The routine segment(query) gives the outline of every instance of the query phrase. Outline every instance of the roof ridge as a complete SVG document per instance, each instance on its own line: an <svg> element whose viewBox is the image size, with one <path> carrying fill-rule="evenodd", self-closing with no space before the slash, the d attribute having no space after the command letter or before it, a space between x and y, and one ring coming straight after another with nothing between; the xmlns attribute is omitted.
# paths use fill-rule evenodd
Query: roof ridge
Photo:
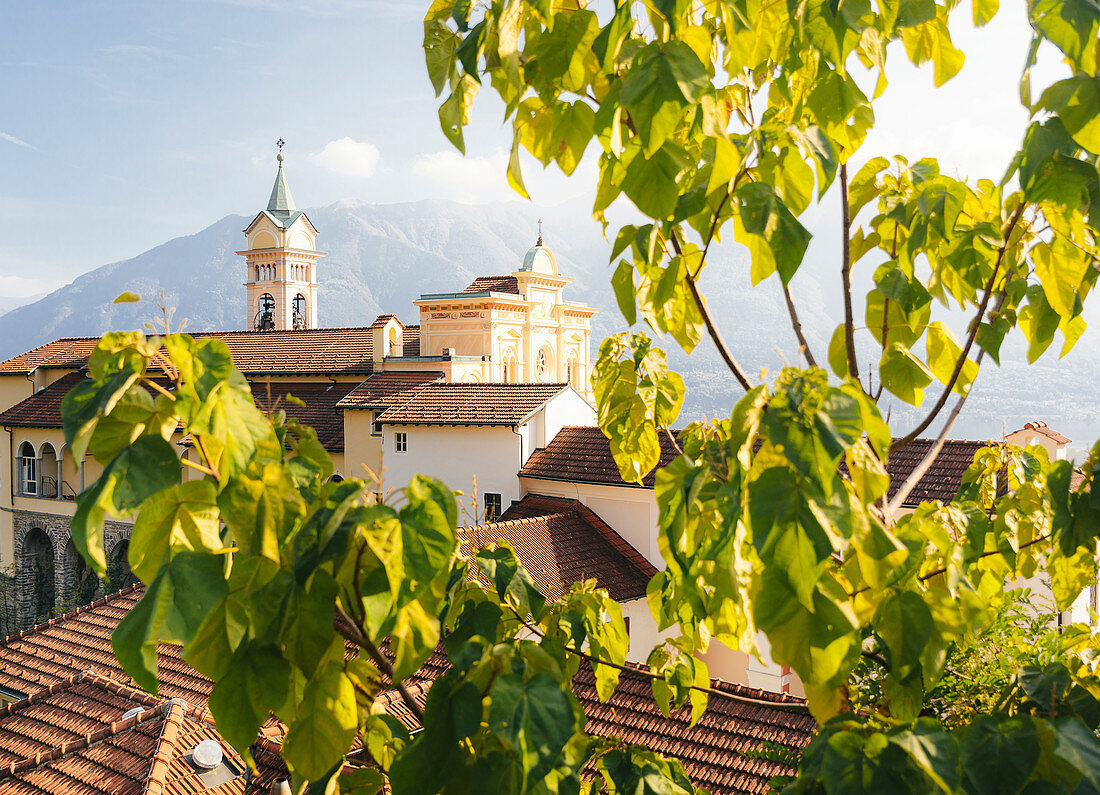
<svg viewBox="0 0 1100 795"><path fill-rule="evenodd" d="M46 628L57 625L64 621L70 620L80 614L86 613L107 605L120 598L144 589L144 583L137 583L126 588L111 593L62 615L7 636L0 640L0 647L6 646L9 642L39 633Z"/></svg>
<svg viewBox="0 0 1100 795"><path fill-rule="evenodd" d="M521 517L519 518L493 522L483 522L476 525L467 525L459 528L459 530L467 530L471 531L483 528L502 527L510 527L533 523L542 520L570 515L576 512L571 510L567 510L533 516Z"/></svg>
<svg viewBox="0 0 1100 795"><path fill-rule="evenodd" d="M91 684L111 693L146 706L155 707L164 701L142 690L131 687L117 680L99 673L92 666L79 672L71 674L44 688L31 693L23 698L0 707L0 718L20 712L80 683Z"/></svg>
<svg viewBox="0 0 1100 795"><path fill-rule="evenodd" d="M164 703L168 708L157 747L150 765L144 792L144 795L159 795L164 789L172 758L184 717L190 709L186 701L179 699L171 699Z"/></svg>

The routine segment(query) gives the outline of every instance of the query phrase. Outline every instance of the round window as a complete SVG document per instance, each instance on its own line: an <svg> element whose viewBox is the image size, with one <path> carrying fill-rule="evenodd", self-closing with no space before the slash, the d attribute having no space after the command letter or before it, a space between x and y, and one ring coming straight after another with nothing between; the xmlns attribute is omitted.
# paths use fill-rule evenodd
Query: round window
<svg viewBox="0 0 1100 795"><path fill-rule="evenodd" d="M537 377L541 380L545 380L548 369L547 355L545 350L539 350L537 354L535 368Z"/></svg>

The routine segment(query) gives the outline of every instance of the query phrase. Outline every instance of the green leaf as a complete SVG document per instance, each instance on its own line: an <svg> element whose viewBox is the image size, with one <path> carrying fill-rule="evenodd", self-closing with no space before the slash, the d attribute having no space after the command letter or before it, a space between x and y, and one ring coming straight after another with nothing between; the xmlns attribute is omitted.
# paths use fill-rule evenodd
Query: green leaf
<svg viewBox="0 0 1100 795"><path fill-rule="evenodd" d="M932 375L922 362L913 355L906 346L898 342L893 342L885 350L880 361L879 371L882 384L890 392L905 402L915 406L921 403L924 395L923 390L932 382Z"/></svg>
<svg viewBox="0 0 1100 795"><path fill-rule="evenodd" d="M917 721L911 730L902 731L892 735L889 741L905 750L916 767L946 793L957 791L959 781L958 760L958 747L955 739L933 719L922 719Z"/></svg>
<svg viewBox="0 0 1100 795"><path fill-rule="evenodd" d="M778 270L783 284L788 284L802 262L811 234L794 216L769 185L751 182L739 187L736 194L739 212L735 218L735 235L738 241L748 246L752 254L752 280L755 285Z"/></svg>
<svg viewBox="0 0 1100 795"><path fill-rule="evenodd" d="M214 483L205 479L180 483L155 494L143 503L133 529L128 552L132 572L145 582L150 582L160 567L170 556L173 548L214 553L223 548L219 533L220 528Z"/></svg>
<svg viewBox="0 0 1100 795"><path fill-rule="evenodd" d="M639 151L627 161L624 155L625 172L621 179L621 189L642 213L656 220L663 220L673 216L678 202L677 180L684 167L684 161L673 155L668 147L662 147L648 157Z"/></svg>
<svg viewBox="0 0 1100 795"><path fill-rule="evenodd" d="M1083 148L1095 154L1100 153L1100 77L1079 75L1055 83L1045 90L1039 101L1040 107L1057 114L1065 128L1077 143Z"/></svg>
<svg viewBox="0 0 1100 795"><path fill-rule="evenodd" d="M1010 717L998 724L997 720L987 715L977 715L964 730L960 751L962 762L961 767L967 783L977 795L1013 795L1020 792L1036 764L1039 756L1038 734L1030 716Z"/></svg>
<svg viewBox="0 0 1100 795"><path fill-rule="evenodd" d="M982 27L994 18L999 9L999 0L972 0L972 20L975 27Z"/></svg>
<svg viewBox="0 0 1100 795"><path fill-rule="evenodd" d="M353 685L340 665L330 664L317 671L306 687L297 714L289 727L282 748L282 753L294 770L312 781L319 779L340 761L349 748L358 728L358 716Z"/></svg>
<svg viewBox="0 0 1100 795"><path fill-rule="evenodd" d="M611 283L619 309L628 325L634 325L637 319L636 299L635 298L634 267L629 261L622 259L618 264L611 278Z"/></svg>
<svg viewBox="0 0 1100 795"><path fill-rule="evenodd" d="M297 530L304 518L306 509L303 499L283 467L273 463L264 466L256 478L243 473L230 478L217 498L220 513L234 540L245 554L262 556L276 563L281 561L281 544Z"/></svg>
<svg viewBox="0 0 1100 795"><path fill-rule="evenodd" d="M122 451L110 462L96 481L77 496L77 508L70 523L70 533L75 546L100 576L106 575L106 563L103 545L103 524L108 515L116 517L128 516L153 494L179 482L181 466L171 445L160 436L143 436Z"/></svg>
<svg viewBox="0 0 1100 795"><path fill-rule="evenodd" d="M1031 24L1070 59L1081 66L1083 71L1092 73L1096 66L1093 52L1100 22L1100 7L1089 0L1029 0L1028 11Z"/></svg>
<svg viewBox="0 0 1100 795"><path fill-rule="evenodd" d="M911 591L896 591L887 596L880 604L874 618L875 631L885 644L891 674L900 680L905 680L920 664L920 656L931 638L934 627L932 614L920 595Z"/></svg>
<svg viewBox="0 0 1100 795"><path fill-rule="evenodd" d="M153 693L157 693L157 641L186 643L192 638L206 615L224 598L226 591L222 557L201 553L182 552L167 565L161 568L136 605L121 620L112 637L112 649L121 666L139 686Z"/></svg>
<svg viewBox="0 0 1100 795"><path fill-rule="evenodd" d="M140 302L141 298L139 294L127 291L120 294L113 300L113 304Z"/></svg>
<svg viewBox="0 0 1100 795"><path fill-rule="evenodd" d="M464 74L453 88L451 93L447 100L440 105L438 114L442 131L447 138L461 153L465 154L465 147L463 133L463 127L469 123L471 116L471 107L479 87L477 81L468 75Z"/></svg>
<svg viewBox="0 0 1100 795"><path fill-rule="evenodd" d="M256 738L260 727L270 714L284 702L289 685L291 668L276 646L257 643L244 643L234 654L224 676L215 683L208 703L217 723L219 733L243 755Z"/></svg>
<svg viewBox="0 0 1100 795"><path fill-rule="evenodd" d="M556 766L566 743L573 736L575 719L571 700L558 683L549 673L538 673L525 681L519 674L509 673L497 678L490 689L489 730L508 744L519 759L525 787L540 780Z"/></svg>
<svg viewBox="0 0 1100 795"><path fill-rule="evenodd" d="M77 383L62 399L61 408L66 444L71 450L74 460L82 461L95 430L103 415L111 410L139 378L139 374L131 369L109 375L102 379L86 379Z"/></svg>
<svg viewBox="0 0 1100 795"><path fill-rule="evenodd" d="M424 34L423 43L426 65L436 96L440 96L448 81L455 72L455 55L460 39L443 20L429 20L424 22Z"/></svg>
<svg viewBox="0 0 1100 795"><path fill-rule="evenodd" d="M1100 744L1095 733L1089 730L1078 716L1064 716L1051 721L1055 734L1056 740L1053 753L1073 766L1094 791L1100 790Z"/></svg>
<svg viewBox="0 0 1100 795"><path fill-rule="evenodd" d="M929 369L940 382L946 385L949 381L962 352L961 347L950 330L937 320L928 326L926 337L927 363ZM969 385L973 383L979 368L977 363L967 357L952 390L960 394L965 394Z"/></svg>
<svg viewBox="0 0 1100 795"><path fill-rule="evenodd" d="M666 43L651 42L635 56L634 64L623 80L621 100L629 113L639 137L643 143L646 157L650 157L659 150L675 129L685 108L697 100L700 94L710 86L705 67L691 48L681 41L674 40Z"/></svg>
<svg viewBox="0 0 1100 795"><path fill-rule="evenodd" d="M428 694L424 712L423 729L394 761L389 772L389 779L394 795L421 795L427 792L439 792L451 781L463 774L468 755L462 741L478 732L482 719L483 712L481 691L472 683L464 680L456 673L452 672L436 679Z"/></svg>

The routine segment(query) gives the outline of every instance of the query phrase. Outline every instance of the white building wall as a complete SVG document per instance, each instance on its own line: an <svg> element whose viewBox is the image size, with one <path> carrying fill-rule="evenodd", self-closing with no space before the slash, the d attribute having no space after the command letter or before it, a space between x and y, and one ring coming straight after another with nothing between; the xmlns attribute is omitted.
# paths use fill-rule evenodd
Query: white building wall
<svg viewBox="0 0 1100 795"><path fill-rule="evenodd" d="M503 509L520 496L517 472L520 466L521 437L512 427L474 426L396 426L386 424L383 429L382 464L383 491L404 488L415 474L429 475L439 479L449 487L461 492L459 524L479 523L482 517L483 495L487 492L501 493ZM396 433L406 433L408 452L395 453L395 438ZM472 503L476 492L476 508Z"/></svg>
<svg viewBox="0 0 1100 795"><path fill-rule="evenodd" d="M586 401L584 397L573 388L569 388L550 401L541 413L540 431L536 446L545 447L552 441L564 426L588 425L596 425L596 412L594 407Z"/></svg>
<svg viewBox="0 0 1100 795"><path fill-rule="evenodd" d="M657 568L664 568L664 563L656 543L658 512L653 490L646 488L548 480L523 477L519 479L521 494L532 493L578 500L596 513Z"/></svg>

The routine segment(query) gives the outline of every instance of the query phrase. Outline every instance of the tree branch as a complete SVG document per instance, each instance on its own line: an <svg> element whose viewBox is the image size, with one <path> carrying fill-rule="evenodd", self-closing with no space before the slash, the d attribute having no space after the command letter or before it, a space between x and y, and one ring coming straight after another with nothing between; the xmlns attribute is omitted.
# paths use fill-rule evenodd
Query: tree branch
<svg viewBox="0 0 1100 795"><path fill-rule="evenodd" d="M807 362L812 367L817 367L816 361L805 337L803 331L797 312L792 300L788 285L781 282L784 296L790 320L796 337Z"/></svg>
<svg viewBox="0 0 1100 795"><path fill-rule="evenodd" d="M775 702L764 699L756 699L705 686L688 685L689 689L728 700L749 704L773 707L781 710L804 711L809 710L805 703L795 703ZM579 650L570 645L562 644L562 649L594 664L605 665L627 673L637 674L651 680L664 680L664 677L640 667L632 667L607 661ZM544 637L545 633L541 627L531 624L510 604L504 603L514 616L530 631L540 637Z"/></svg>
<svg viewBox="0 0 1100 795"><path fill-rule="evenodd" d="M933 422L945 405L961 373L979 330L995 285L1011 236L1025 209L1025 205L1022 201L1011 219L1003 236L1003 242L994 265L993 271L986 285L985 293L977 313L971 323L966 342L956 363L951 376L940 396L933 407L922 421L909 433L892 443L890 451L894 452L907 446L914 440ZM999 293L998 301L995 309L999 310L1003 303L1008 281ZM979 365L984 351L979 353L977 360Z"/></svg>
<svg viewBox="0 0 1100 795"><path fill-rule="evenodd" d="M695 303L703 319L709 335L716 347L725 364L745 391L750 391L753 387L741 366L737 363L717 328L693 277L689 270L685 267L685 277ZM678 256L682 256L682 251L674 229L670 239Z"/></svg>
<svg viewBox="0 0 1100 795"><path fill-rule="evenodd" d="M391 684L398 692L405 704L422 725L424 720L423 710L403 683L396 681L394 677L394 668L391 662L359 628L357 624L337 605L335 627L339 634L366 652L381 672L389 678Z"/></svg>
<svg viewBox="0 0 1100 795"><path fill-rule="evenodd" d="M841 163L840 170L842 214L842 268L841 272L844 304L845 344L849 376L858 383L859 377L854 335L854 319L852 303L851 286L850 232L851 224L846 163Z"/></svg>

